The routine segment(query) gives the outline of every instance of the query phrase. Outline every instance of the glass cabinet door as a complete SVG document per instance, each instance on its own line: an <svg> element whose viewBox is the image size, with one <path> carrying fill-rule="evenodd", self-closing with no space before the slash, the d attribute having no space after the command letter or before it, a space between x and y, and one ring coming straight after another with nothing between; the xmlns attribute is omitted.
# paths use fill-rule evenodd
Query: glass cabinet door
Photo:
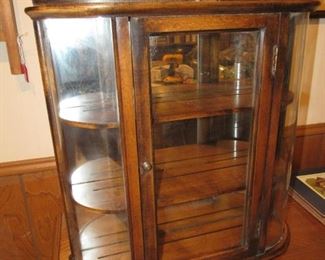
<svg viewBox="0 0 325 260"><path fill-rule="evenodd" d="M134 62L137 108L139 112L138 127L140 139L140 157L142 180L143 211L145 230L146 252L148 259L190 259L209 255L214 256L230 249L243 250L250 247L250 233L256 234L256 215L258 210L255 201L261 193L258 180L262 175L265 150L264 142L267 137L265 131L269 118L271 80L272 72L267 60L272 52L272 47L276 42L272 30L267 21L275 22L275 17L251 16L210 16L189 20L179 17L132 20ZM143 103L143 98L150 100L147 105ZM198 19L206 21L204 25ZM232 22L237 19L237 25Z"/></svg>
<svg viewBox="0 0 325 260"><path fill-rule="evenodd" d="M60 171L60 177L65 196L70 237L74 259L92 260L97 259L131 259L128 219L120 131L120 125L113 42L112 23L110 18L97 18L63 19L46 19L40 23L46 38L45 42L47 53L45 61L50 69L47 75L51 86L48 90L48 102L52 102L52 126L56 140L56 148Z"/></svg>

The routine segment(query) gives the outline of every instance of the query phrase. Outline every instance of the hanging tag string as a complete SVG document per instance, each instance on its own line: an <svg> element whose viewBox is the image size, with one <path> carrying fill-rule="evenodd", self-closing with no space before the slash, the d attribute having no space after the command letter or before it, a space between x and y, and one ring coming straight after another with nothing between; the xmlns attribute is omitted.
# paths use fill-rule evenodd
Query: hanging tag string
<svg viewBox="0 0 325 260"><path fill-rule="evenodd" d="M20 59L21 65L20 64L21 70L21 71L24 75L26 82L29 82L29 78L28 71L25 61L25 57L24 53L22 37L26 35L26 33L17 36L17 42L19 50Z"/></svg>

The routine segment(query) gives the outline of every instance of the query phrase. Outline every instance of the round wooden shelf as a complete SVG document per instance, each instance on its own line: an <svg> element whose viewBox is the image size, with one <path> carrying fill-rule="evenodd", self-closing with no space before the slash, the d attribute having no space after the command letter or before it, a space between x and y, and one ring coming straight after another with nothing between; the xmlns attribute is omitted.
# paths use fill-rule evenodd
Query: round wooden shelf
<svg viewBox="0 0 325 260"><path fill-rule="evenodd" d="M113 98L106 97L104 93L100 92L95 93L89 93L80 95L65 99L59 103L60 111L59 116L65 125L69 125L75 127L92 129L103 128L119 128L118 117L118 113L115 107Z"/></svg>
<svg viewBox="0 0 325 260"><path fill-rule="evenodd" d="M125 193L124 184L121 166L116 162L108 158L103 158L91 161L84 164L75 170L71 176L72 194L73 199L79 204L90 209L114 213L123 211L126 209L125 200Z"/></svg>
<svg viewBox="0 0 325 260"><path fill-rule="evenodd" d="M108 215L103 215L90 222L87 226L85 226L81 232L80 237L82 252L83 259L89 260L114 257L114 259L131 259L129 236L127 225L127 217L123 214L106 214Z"/></svg>

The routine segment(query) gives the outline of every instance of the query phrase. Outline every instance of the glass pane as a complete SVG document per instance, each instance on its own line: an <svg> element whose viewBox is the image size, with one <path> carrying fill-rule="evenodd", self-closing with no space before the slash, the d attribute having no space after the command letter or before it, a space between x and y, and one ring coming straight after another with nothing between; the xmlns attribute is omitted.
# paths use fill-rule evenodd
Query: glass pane
<svg viewBox="0 0 325 260"><path fill-rule="evenodd" d="M158 231L158 246L160 259L189 259L244 245L244 228L246 209L247 190L250 171L249 163L252 159L250 148L254 140L252 133L254 118L254 111L258 77L257 69L259 54L260 31L218 31L206 33L179 33L152 35L150 38L151 84L154 138L155 183Z"/></svg>
<svg viewBox="0 0 325 260"><path fill-rule="evenodd" d="M291 174L291 165L296 134L295 133L297 121L298 101L300 91L301 83L302 70L306 28L308 18L308 14L297 13L293 15L290 20L290 32L288 47L287 58L290 62L291 66L288 70L289 72L286 76L283 94L278 134L274 176L272 182L272 193L270 213L268 217L267 250L277 245L283 238L285 226L287 196Z"/></svg>
<svg viewBox="0 0 325 260"><path fill-rule="evenodd" d="M64 140L66 155L68 162L68 168L64 181L69 183L73 201L73 205L79 230L73 233L76 237L70 239L79 240L83 258L89 260L113 257L120 259L131 259L125 189L122 158L121 153L118 104L117 102L113 44L111 22L110 18L89 18L87 19L50 19L45 21L45 27L49 38L56 83L54 94L58 99L58 113ZM73 254L79 255L78 251Z"/></svg>

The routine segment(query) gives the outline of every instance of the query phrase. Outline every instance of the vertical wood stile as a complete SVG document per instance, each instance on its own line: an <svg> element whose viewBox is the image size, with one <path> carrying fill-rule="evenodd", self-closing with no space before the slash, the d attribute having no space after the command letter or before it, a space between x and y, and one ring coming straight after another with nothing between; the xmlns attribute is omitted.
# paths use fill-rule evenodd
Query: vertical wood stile
<svg viewBox="0 0 325 260"><path fill-rule="evenodd" d="M123 161L125 176L125 182L127 194L130 229L131 241L132 245L131 246L134 259L139 260L144 259L144 253L141 206L140 179L138 168L134 166L138 165L137 140L137 136L135 122L136 118L134 107L134 96L133 75L132 64L131 43L128 18L126 17L116 17L116 25L114 29L116 33L117 73L118 81L118 88L121 123L123 154Z"/></svg>
<svg viewBox="0 0 325 260"><path fill-rule="evenodd" d="M135 106L137 115L138 151L139 157L139 165L145 162L153 163L152 124L150 101L150 88L149 84L148 49L149 49L147 36L144 31L143 24L141 19L132 19L131 21L132 53L133 61L135 94L136 100ZM153 169L149 171L145 171L140 166L139 170L141 175L141 188L142 210L142 218L144 231L145 251L145 258L153 260L157 258L157 236L156 231L157 227L156 218L156 214L154 178Z"/></svg>

